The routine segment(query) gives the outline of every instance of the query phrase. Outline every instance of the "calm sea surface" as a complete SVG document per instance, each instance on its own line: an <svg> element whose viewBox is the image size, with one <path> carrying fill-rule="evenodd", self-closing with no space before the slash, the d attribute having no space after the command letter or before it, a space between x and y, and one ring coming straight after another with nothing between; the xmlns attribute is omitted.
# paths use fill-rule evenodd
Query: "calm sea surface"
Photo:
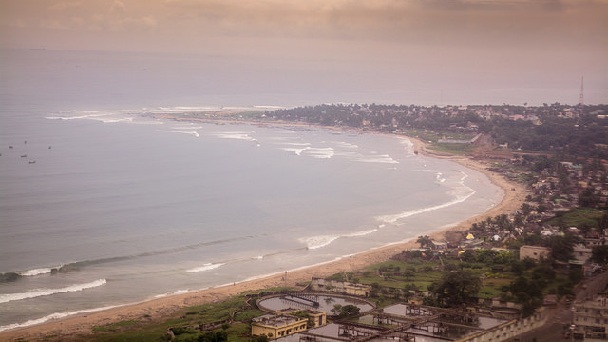
<svg viewBox="0 0 608 342"><path fill-rule="evenodd" d="M149 119L140 114L148 111L177 110L179 106L258 105L287 105L285 98L263 94L265 103L255 102L255 94L231 97L212 90L214 85L203 82L207 70L186 57L175 62L174 57L108 53L35 51L2 51L0 69L0 272L20 274L17 280L0 282L0 331L67 315L149 299L161 295L216 286L330 261L349 255L418 236L458 222L486 210L500 201L503 193L482 174L449 161L415 155L408 140L393 136L289 127L261 127L246 125L191 124Z"/></svg>

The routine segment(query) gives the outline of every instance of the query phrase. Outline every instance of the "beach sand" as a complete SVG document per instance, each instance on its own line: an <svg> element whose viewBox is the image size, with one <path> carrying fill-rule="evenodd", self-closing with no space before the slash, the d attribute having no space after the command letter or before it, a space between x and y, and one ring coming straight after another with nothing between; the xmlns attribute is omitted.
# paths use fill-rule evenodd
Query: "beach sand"
<svg viewBox="0 0 608 342"><path fill-rule="evenodd" d="M413 238L410 242L392 245L358 254L328 263L300 270L206 290L169 296L97 312L71 316L61 319L48 321L42 324L7 331L0 333L0 340L6 341L23 340L86 340L86 335L91 334L94 327L127 320L154 320L159 321L184 307L219 301L243 292L281 286L295 286L299 283L310 281L312 277L325 277L339 272L359 270L373 264L388 260L392 256L402 251L418 247ZM451 159L469 168L484 172L491 181L505 191L501 203L482 214L463 221L448 230L466 230L475 222L504 213L510 213L519 209L525 198L526 191L523 185L508 181L502 175L487 170L488 166L482 161L461 157L433 155L434 157ZM414 145L414 150L423 153L428 153L423 142L414 138L408 138ZM429 232L430 237L436 240L441 240L447 230Z"/></svg>

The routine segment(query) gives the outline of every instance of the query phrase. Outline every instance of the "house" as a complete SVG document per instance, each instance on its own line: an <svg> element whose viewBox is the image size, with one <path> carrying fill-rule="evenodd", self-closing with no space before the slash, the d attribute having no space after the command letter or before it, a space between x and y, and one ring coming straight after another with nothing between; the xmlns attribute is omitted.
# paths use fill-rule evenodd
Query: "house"
<svg viewBox="0 0 608 342"><path fill-rule="evenodd" d="M256 336L266 335L271 339L275 339L303 331L307 330L308 318L295 316L286 314L267 314L254 318L252 321L252 335L258 335Z"/></svg>
<svg viewBox="0 0 608 342"><path fill-rule="evenodd" d="M530 246L524 245L526 246L521 246L520 251L520 260L522 260L526 258L527 257L532 259L535 260L547 259L548 258L550 253L550 249L545 247L534 246Z"/></svg>
<svg viewBox="0 0 608 342"><path fill-rule="evenodd" d="M447 242L444 242L433 240L432 239L431 243L433 247L433 249L440 250L446 250L448 245Z"/></svg>
<svg viewBox="0 0 608 342"><path fill-rule="evenodd" d="M581 244L578 244L573 247L573 256L574 260L584 263L591 259L592 255L592 248L590 248L586 246Z"/></svg>

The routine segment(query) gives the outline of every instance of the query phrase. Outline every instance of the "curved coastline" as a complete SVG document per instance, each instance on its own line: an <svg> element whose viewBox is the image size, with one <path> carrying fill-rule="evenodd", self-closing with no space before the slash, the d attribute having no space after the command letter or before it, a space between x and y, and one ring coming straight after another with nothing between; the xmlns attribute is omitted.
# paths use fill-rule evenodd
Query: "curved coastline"
<svg viewBox="0 0 608 342"><path fill-rule="evenodd" d="M238 293L278 286L290 286L297 287L298 283L310 280L313 276L318 277L328 276L338 272L357 270L373 264L387 260L393 255L404 250L417 247L413 238L403 242L396 242L383 247L355 254L335 260L288 272L259 277L241 282L202 290L165 296L96 312L85 312L58 319L52 319L43 323L0 332L0 338L4 340L31 339L35 340L44 339L50 336L55 339L66 337L77 339L91 333L93 327L125 320L138 320L145 316L153 320L159 320L184 307L220 301ZM482 161L468 158L433 154L425 148L426 144L418 139L407 137L413 143L413 149L431 157L452 160L468 168L482 172L496 185L503 189L503 197L500 203L481 214L474 216L446 229L439 228L428 234L435 239L441 239L447 230L466 230L471 224L502 213L508 213L519 209L525 198L525 188L521 185L509 181L499 174L488 170Z"/></svg>

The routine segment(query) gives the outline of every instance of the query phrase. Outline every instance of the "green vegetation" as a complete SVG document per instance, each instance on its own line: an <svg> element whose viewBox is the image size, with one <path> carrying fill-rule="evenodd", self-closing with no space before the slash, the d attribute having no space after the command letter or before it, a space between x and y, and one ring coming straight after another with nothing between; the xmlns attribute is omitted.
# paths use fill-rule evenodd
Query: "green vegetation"
<svg viewBox="0 0 608 342"><path fill-rule="evenodd" d="M547 222L549 224L562 227L577 227L582 230L589 229L602 229L607 228L606 221L607 212L605 210L601 210L588 208L577 208L565 213L558 213L558 215Z"/></svg>
<svg viewBox="0 0 608 342"><path fill-rule="evenodd" d="M87 339L94 341L163 341L168 340L167 330L171 327L175 337L174 341L222 341L222 336L229 336L229 341L250 341L250 319L264 313L247 304L247 297L243 295L238 295L219 302L190 307L184 309L160 321L155 321L143 316L141 321L123 321L93 328L94 334ZM202 332L198 329L199 325L212 325L217 322L229 321L231 324L220 324L210 331Z"/></svg>
<svg viewBox="0 0 608 342"><path fill-rule="evenodd" d="M496 144L506 144L515 150L563 152L572 155L604 158L608 158L608 149L594 148L598 144L608 145L607 121L591 113L605 113L608 109L607 105L586 105L582 108L557 103L535 107L506 105L490 105L450 106L441 107L433 106L380 105L373 104L328 104L270 111L258 115L257 120L281 120L340 127L348 127L387 132L404 132L411 136L434 142L447 136L456 137L474 133L483 133L492 137Z"/></svg>
<svg viewBox="0 0 608 342"><path fill-rule="evenodd" d="M356 315L358 315L360 311L360 308L354 305L350 304L342 306L343 305L337 304L336 304L332 310L332 314L336 316L339 320L340 319Z"/></svg>
<svg viewBox="0 0 608 342"><path fill-rule="evenodd" d="M122 330L126 328L132 327L139 324L139 322L131 320L126 320L128 321L123 321L117 322L102 326L96 327L93 328L93 331L98 332L116 332Z"/></svg>
<svg viewBox="0 0 608 342"><path fill-rule="evenodd" d="M481 278L474 272L467 270L455 270L444 274L438 283L434 283L429 287L429 291L435 295L427 298L433 299L430 303L443 307L458 307L464 305L473 303L481 287Z"/></svg>
<svg viewBox="0 0 608 342"><path fill-rule="evenodd" d="M439 153L444 153L456 155L465 155L470 154L473 149L473 145L469 144L461 144L439 143L434 143L430 145L430 149L434 152Z"/></svg>
<svg viewBox="0 0 608 342"><path fill-rule="evenodd" d="M455 307L472 302L477 299L489 299L496 298L518 302L524 305L524 314L531 314L542 302L542 296L549 294L556 294L561 297L572 293L573 286L579 281L577 274L567 271L556 272L548 263L540 263L527 259L520 262L516 254L506 251L495 251L484 249L464 251L458 255L426 256L417 251L405 252L398 255L392 260L371 266L359 272L343 273L334 274L331 278L335 280L354 281L372 286L371 295L379 307L405 300L409 301L417 299L427 305L446 307ZM523 291L529 285L534 291L529 292ZM423 297L422 292L430 291L430 296ZM608 249L606 249L606 258L608 258Z"/></svg>

